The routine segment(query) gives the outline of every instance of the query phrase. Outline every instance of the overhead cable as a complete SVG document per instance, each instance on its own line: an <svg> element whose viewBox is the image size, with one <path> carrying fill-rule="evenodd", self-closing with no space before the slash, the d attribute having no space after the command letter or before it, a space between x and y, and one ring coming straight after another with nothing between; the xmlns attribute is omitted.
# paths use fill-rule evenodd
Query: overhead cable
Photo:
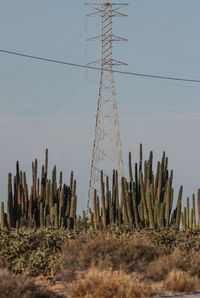
<svg viewBox="0 0 200 298"><path fill-rule="evenodd" d="M69 62L52 59L47 58L43 57L36 56L30 55L24 53L11 51L7 50L0 49L1 54L2 53L19 56L37 60L43 61L60 64L76 67L89 69L101 71L103 69L99 67L86 65ZM166 80L179 81L196 83L200 83L200 79L190 79L178 77L174 77L159 75L148 74L131 72L125 71L116 70L112 70L113 73L117 73L126 75L135 76L143 78L147 78L158 79ZM105 71L109 71L111 70L105 69L103 70Z"/></svg>

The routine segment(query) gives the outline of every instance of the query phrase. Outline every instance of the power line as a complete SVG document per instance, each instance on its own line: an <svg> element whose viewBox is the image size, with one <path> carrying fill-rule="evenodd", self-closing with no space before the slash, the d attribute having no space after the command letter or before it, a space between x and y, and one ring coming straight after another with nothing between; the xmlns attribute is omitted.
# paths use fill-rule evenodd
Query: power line
<svg viewBox="0 0 200 298"><path fill-rule="evenodd" d="M31 55L25 54L26 53L17 52L6 50L0 49L1 54L2 53L19 56L37 60L54 63L66 65L76 67L95 70L102 71L100 70L108 71L110 70L104 69L103 69L99 67L86 65L69 62L62 61L53 59ZM113 73L117 73L126 75L135 76L143 78L148 78L157 79L168 80L179 81L196 83L200 83L200 80L196 79L189 79L177 77L164 76L160 75L156 75L140 73L131 72L116 70L112 70Z"/></svg>
<svg viewBox="0 0 200 298"><path fill-rule="evenodd" d="M80 11L73 16L71 21L64 25L60 30L56 32L52 38L43 46L38 49L36 53L36 55L40 54L40 52L47 48L54 40L54 44L55 42L55 41L64 31L66 29L75 21L80 14L81 9ZM18 73L26 64L26 62L21 65L18 66L13 72L9 73L3 77L0 77L0 82L1 82Z"/></svg>
<svg viewBox="0 0 200 298"><path fill-rule="evenodd" d="M21 111L16 115L2 122L0 122L0 129L6 125L7 124L9 124L13 122L15 122L20 119L18 117L16 120L15 116L22 115L30 110L41 101L45 98L45 96L49 94L53 90L64 80L71 74L72 69L69 70L68 69L65 75L64 75L56 81L55 82L52 86L51 84L50 87L44 92L33 102L27 107L23 110ZM84 55L79 59L80 61ZM49 66L52 67L52 66L53 65Z"/></svg>
<svg viewBox="0 0 200 298"><path fill-rule="evenodd" d="M50 66L49 66L40 74L25 88L24 87L23 94L24 92L24 91L28 90L36 83L55 66L51 64ZM69 47L60 54L58 58L63 58L64 55L69 52L80 38L82 35L84 31L83 29L81 32L75 40L71 43ZM11 103L17 100L19 96L17 95L10 99L5 101L0 105L0 109L1 109L5 106L6 106ZM81 60L84 56L83 54L79 60ZM1 122L0 125L1 127Z"/></svg>

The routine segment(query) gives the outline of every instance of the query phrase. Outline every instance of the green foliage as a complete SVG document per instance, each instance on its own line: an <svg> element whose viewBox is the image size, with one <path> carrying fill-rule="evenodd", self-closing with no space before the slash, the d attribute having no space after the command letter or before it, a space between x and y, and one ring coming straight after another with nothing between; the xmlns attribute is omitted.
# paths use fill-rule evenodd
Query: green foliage
<svg viewBox="0 0 200 298"><path fill-rule="evenodd" d="M78 228L88 230L105 230L112 226L129 226L130 230L147 229L151 229L155 230L173 228L184 230L191 229L195 229L200 226L200 190L198 191L197 202L195 204L195 194L192 198L192 208L190 209L188 197L186 206L182 211L182 201L183 187L181 186L179 192L178 197L175 201L175 208L173 209L174 192L173 185L173 171L168 171L168 160L164 151L160 161L157 162L157 168L155 174L153 170L153 152L150 151L148 160L143 160L142 144L140 144L139 162L132 165L132 157L130 151L128 156L129 180L124 177L119 177L120 184L118 180L118 172L113 169L112 185L109 184L109 178L104 179L103 171L101 171L101 193L94 192L93 205L88 215L83 213L82 219L77 216L77 207L76 182L73 171L70 175L69 186L63 183L63 177L62 172L60 172L58 184L56 167L54 165L50 180L48 177L48 150L46 150L45 157L45 163L42 167L41 172L41 178L38 177L38 162L36 158L32 165L32 185L29 190L26 180L26 174L20 170L19 162L16 163L16 173L12 180L12 176L10 172L8 175L8 185L7 214L4 210L4 204L1 205L1 229L9 228L39 228L48 227L63 228L71 230ZM199 217L196 221L196 213Z"/></svg>
<svg viewBox="0 0 200 298"><path fill-rule="evenodd" d="M1 226L2 230L6 225L8 228L19 227L42 227L44 226L67 227L67 220L72 217L75 226L76 220L77 198L76 193L76 182L73 178L73 172L71 173L70 182L70 186L63 184L62 173L60 173L59 182L59 187L57 187L56 174L56 166L54 166L52 173L52 180L48 180L47 174L48 172L48 150L46 150L45 159L45 165L42 166L41 174L41 178L38 178L38 163L36 158L32 165L32 182L31 191L29 192L26 180L26 174L20 171L19 162L16 163L16 174L14 177L12 186L12 176L10 172L8 175L8 188L7 211L6 217L4 213L4 204L1 205Z"/></svg>

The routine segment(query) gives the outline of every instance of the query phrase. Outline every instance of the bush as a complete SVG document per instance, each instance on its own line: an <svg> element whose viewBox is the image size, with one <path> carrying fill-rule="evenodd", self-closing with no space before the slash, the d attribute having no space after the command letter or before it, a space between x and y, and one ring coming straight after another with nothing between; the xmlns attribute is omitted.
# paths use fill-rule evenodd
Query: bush
<svg viewBox="0 0 200 298"><path fill-rule="evenodd" d="M84 274L82 278L78 279L78 281L73 283L71 287L70 297L89 297L96 298L100 297L104 298L123 297L150 297L157 294L161 294L159 290L156 290L149 286L139 281L130 274L128 275L121 271L114 271L108 270L100 271L96 269L91 269L85 274Z"/></svg>
<svg viewBox="0 0 200 298"><path fill-rule="evenodd" d="M178 292L182 292L187 293L196 291L198 287L198 283L197 278L193 277L192 277L186 272L179 270L172 270L168 275L164 283L165 287L171 290Z"/></svg>
<svg viewBox="0 0 200 298"><path fill-rule="evenodd" d="M91 239L87 238L83 239L76 239L67 241L63 248L63 252L61 262L63 268L73 269L80 270L87 270L91 265L96 266L102 269L112 268L113 270L117 270L121 269L127 273L130 273L134 271L144 272L149 263L164 252L163 248L156 248L149 245L143 240L139 239L113 239L112 236L107 236L102 234Z"/></svg>
<svg viewBox="0 0 200 298"><path fill-rule="evenodd" d="M45 288L40 286L36 286L33 281L32 279L23 278L21 277L17 277L11 274L4 270L0 270L0 297L3 298L11 298L15 297L16 298L52 298L61 297Z"/></svg>
<svg viewBox="0 0 200 298"><path fill-rule="evenodd" d="M186 255L185 255L177 248L172 252L166 255L162 255L150 262L148 268L147 267L146 277L154 281L160 281L165 279L168 274L172 269L176 270L180 270L187 271L190 266L190 256Z"/></svg>

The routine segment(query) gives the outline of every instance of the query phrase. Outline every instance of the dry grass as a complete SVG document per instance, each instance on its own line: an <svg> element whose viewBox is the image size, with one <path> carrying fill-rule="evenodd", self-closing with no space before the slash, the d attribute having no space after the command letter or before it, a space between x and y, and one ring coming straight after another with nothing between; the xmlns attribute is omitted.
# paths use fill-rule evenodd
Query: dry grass
<svg viewBox="0 0 200 298"><path fill-rule="evenodd" d="M165 287L170 290L177 292L182 292L187 293L196 291L198 289L199 283L197 279L198 278L192 277L189 273L179 270L172 270L168 275L164 283Z"/></svg>
<svg viewBox="0 0 200 298"><path fill-rule="evenodd" d="M41 286L36 286L33 280L21 277L16 277L13 275L4 270L0 270L0 298L14 298L12 297L19 298L52 298L61 297L54 293L48 290L48 289Z"/></svg>
<svg viewBox="0 0 200 298"><path fill-rule="evenodd" d="M22 298L35 297L57 297L57 292L64 294L60 290L56 292L54 287L62 287L67 288L71 283L71 297L146 297L158 293L163 289L163 293L174 292L186 292L195 291L198 286L198 277L200 277L200 233L191 233L192 240L190 244L190 233L176 232L178 238L174 237L175 231L158 233L151 231L139 232L129 235L120 234L116 237L111 232L105 233L85 233L78 235L69 235L62 231L54 231L42 230L33 235L25 234L20 235L4 232L0 246L0 268L7 268L11 271L23 275L27 272L32 275L40 276L46 272L51 274L51 281L54 285L49 292L45 289L50 287L43 279L41 283L35 285L34 280L11 275L6 271L0 271L0 298L18 297ZM39 286L46 284L46 288Z"/></svg>
<svg viewBox="0 0 200 298"><path fill-rule="evenodd" d="M102 271L95 269L91 269L86 272L80 279L72 284L71 289L70 297L85 297L100 298L98 297L107 298L135 297L150 297L157 294L160 294L160 290L147 285L145 283L141 282L132 275L131 274L127 274L122 271L116 271L112 272L111 270Z"/></svg>
<svg viewBox="0 0 200 298"><path fill-rule="evenodd" d="M112 236L99 235L91 239L77 239L68 241L65 245L63 249L62 259L61 260L62 268L65 268L79 270L86 270L92 266L95 266L102 269L124 270L127 273L135 272L133 271L144 272L145 271L149 263L159 256L164 254L165 249L161 248L156 248L149 244L143 239L138 239L134 238L130 239L113 239Z"/></svg>
<svg viewBox="0 0 200 298"><path fill-rule="evenodd" d="M167 255L162 255L150 262L148 268L147 267L146 277L154 281L159 281L164 280L169 273L172 269L177 270L187 271L190 266L191 259L188 255L184 255L178 248L171 253Z"/></svg>

